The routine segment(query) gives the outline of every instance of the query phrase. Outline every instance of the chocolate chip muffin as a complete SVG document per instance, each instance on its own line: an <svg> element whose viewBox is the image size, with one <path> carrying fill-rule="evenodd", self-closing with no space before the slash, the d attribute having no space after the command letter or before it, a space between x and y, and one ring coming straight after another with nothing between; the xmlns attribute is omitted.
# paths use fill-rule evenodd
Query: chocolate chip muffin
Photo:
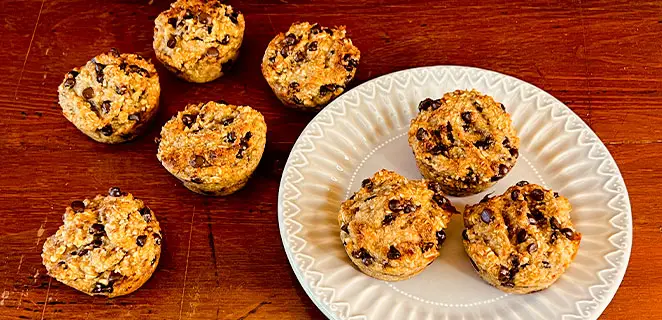
<svg viewBox="0 0 662 320"><path fill-rule="evenodd" d="M191 82L202 83L211 81L220 77L229 70L237 59L242 42L245 28L244 16L237 10L216 0L179 0L171 4L171 8L163 12L156 18L155 23L153 45L157 58L171 71L184 80Z"/></svg>
<svg viewBox="0 0 662 320"><path fill-rule="evenodd" d="M160 93L159 77L152 63L137 54L120 54L117 49L112 49L107 53L103 53L93 58L83 66L68 72L58 89L59 97L59 103L65 117L81 131L96 141L106 143L120 143L133 139L143 131L146 124L157 111Z"/></svg>
<svg viewBox="0 0 662 320"><path fill-rule="evenodd" d="M266 80L278 98L287 106L307 110L318 110L344 91L348 82L353 79L360 59L360 51L346 35L345 27L328 28L306 22L292 24L286 34L280 33L269 43L262 61L262 72Z"/></svg>
<svg viewBox="0 0 662 320"><path fill-rule="evenodd" d="M66 209L63 219L64 223L57 232L46 240L43 247L42 260L50 276L65 284L89 295L97 295L111 297L126 295L138 289L150 278L158 263L161 251L162 236L158 221L152 211L140 200L136 199L130 194L121 192L119 188L114 187L109 190L109 196L99 195L91 199L73 201Z"/></svg>
<svg viewBox="0 0 662 320"><path fill-rule="evenodd" d="M405 280L421 272L438 257L440 247L446 238L446 228L455 209L443 194L438 184L433 182L429 183L424 180L409 180L394 172L382 169L371 178L363 180L361 189L350 198L342 203L338 218L341 230L340 234L342 242L348 255L361 271L374 278L390 281Z"/></svg>
<svg viewBox="0 0 662 320"><path fill-rule="evenodd" d="M502 195L492 198L486 197L481 203L466 207L464 213L464 222L463 241L465 249L475 269L484 280L503 291L510 293L524 294L542 290L553 284L566 270L576 255L582 235L576 231L570 218L571 206L568 199L540 186L523 181L511 187Z"/></svg>
<svg viewBox="0 0 662 320"><path fill-rule="evenodd" d="M438 182L446 194L457 196L465 196L483 191L505 176L513 167L518 157L519 139L511 124L511 120L503 104L495 102L493 98L475 91L457 90L446 94L439 100L426 99L419 103L419 114L411 122L408 134L408 140L414 154L418 168L425 178Z"/></svg>
<svg viewBox="0 0 662 320"><path fill-rule="evenodd" d="M244 186L258 165L265 147L267 127L262 114L247 106L236 106L221 101L188 105L184 111L180 112L163 126L157 156L165 168L182 182L190 190L200 194L220 196L231 194Z"/></svg>

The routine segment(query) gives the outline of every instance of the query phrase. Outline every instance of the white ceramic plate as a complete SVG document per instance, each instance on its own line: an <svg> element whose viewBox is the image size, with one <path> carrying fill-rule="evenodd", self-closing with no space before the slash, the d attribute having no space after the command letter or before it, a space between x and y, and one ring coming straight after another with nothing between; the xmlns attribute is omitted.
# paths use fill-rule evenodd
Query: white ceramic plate
<svg viewBox="0 0 662 320"><path fill-rule="evenodd" d="M327 317L334 319L597 319L614 295L625 273L632 245L632 217L627 191L616 163L599 139L581 119L562 103L537 87L512 77L486 70L456 66L438 66L412 69L383 76L365 83L339 97L318 114L305 129L294 146L282 176L278 201L279 224L284 247L293 269L305 291ZM461 244L461 216L454 216L439 258L418 276L402 282L384 282L364 275L352 265L340 241L337 214L341 202L359 188L360 181L382 168L393 170L409 178L420 178L406 135L410 121L417 113L418 102L427 97L438 98L448 91L473 88L492 96L506 106L521 140L519 160L511 172L486 192L468 197L450 199L458 209L477 202L488 192L499 194L518 181L525 180L549 187L569 198L574 208L571 214L577 230L584 235L575 260L560 280L547 290L525 296L505 294L482 281L474 272Z"/></svg>

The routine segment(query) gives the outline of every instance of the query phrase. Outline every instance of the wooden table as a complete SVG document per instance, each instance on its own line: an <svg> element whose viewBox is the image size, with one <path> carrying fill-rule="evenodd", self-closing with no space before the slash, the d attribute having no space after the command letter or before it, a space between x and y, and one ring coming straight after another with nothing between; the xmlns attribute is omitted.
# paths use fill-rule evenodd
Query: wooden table
<svg viewBox="0 0 662 320"><path fill-rule="evenodd" d="M156 62L162 85L161 110L147 133L136 141L121 145L104 145L87 138L63 117L57 101L57 87L66 72L111 47L152 57L153 19L168 6L168 1L3 0L0 6L3 48L0 52L0 155L3 161L0 182L0 318L80 319L84 318L217 319L299 319L323 317L299 285L289 266L279 235L276 200L280 176L292 144L313 115L283 108L262 78L259 67L266 45L277 32L285 31L293 21L315 21L325 25L346 25L363 56L353 86L387 73L412 67L443 64L475 66L509 74L541 87L571 107L599 135L617 161L628 185L634 216L634 246L627 274L616 296L603 315L603 319L662 319L662 217L657 208L662 175L656 164L662 155L662 6L661 2L609 1L486 1L409 1L344 0L336 1L232 1L245 15L247 27L241 56L233 73L209 84L190 84L177 79ZM145 287L128 296L111 300L82 294L48 277L39 257L44 239L57 230L64 208L73 200L106 192L110 186L119 186L147 202L156 213L166 234L160 266ZM225 198L208 198L189 192L157 162L155 139L162 124L188 103L219 99L250 105L264 114L269 127L267 149L257 172L244 190Z"/></svg>

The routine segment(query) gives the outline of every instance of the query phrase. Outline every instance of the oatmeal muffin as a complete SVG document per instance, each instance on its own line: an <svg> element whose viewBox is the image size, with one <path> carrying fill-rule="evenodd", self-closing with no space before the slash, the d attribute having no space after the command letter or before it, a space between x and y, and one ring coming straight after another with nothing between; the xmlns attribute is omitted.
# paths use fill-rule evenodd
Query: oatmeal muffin
<svg viewBox="0 0 662 320"><path fill-rule="evenodd" d="M338 218L341 231L340 236L346 251L352 261L363 273L378 279L390 281L405 280L421 272L438 257L440 248L446 237L445 231L451 216L456 211L435 182L429 183L424 180L409 180L394 172L382 169L371 178L363 180L361 189L350 198L342 203Z"/></svg>
<svg viewBox="0 0 662 320"><path fill-rule="evenodd" d="M59 103L65 117L81 131L96 141L106 143L120 143L133 139L143 131L146 124L156 112L159 104L160 87L158 75L152 63L136 54L120 54L117 49L112 49L107 53L101 54L93 58L83 66L68 72L58 89L59 97Z"/></svg>
<svg viewBox="0 0 662 320"><path fill-rule="evenodd" d="M293 24L286 34L280 33L269 43L262 61L262 73L277 97L287 106L307 110L318 110L342 93L347 85L354 77L360 58L360 52L346 36L346 27L328 28L306 22Z"/></svg>
<svg viewBox="0 0 662 320"><path fill-rule="evenodd" d="M156 18L155 23L153 46L157 57L164 65L168 69L184 80L191 82L202 83L211 81L220 77L229 70L237 59L242 42L245 28L244 16L237 10L216 0L179 0L171 4L171 8L163 12Z"/></svg>
<svg viewBox="0 0 662 320"><path fill-rule="evenodd" d="M63 219L64 223L57 232L46 240L43 247L42 260L50 276L65 284L89 295L97 295L115 297L128 294L138 289L150 278L158 263L161 251L162 236L158 221L150 209L140 200L134 198L131 194L123 193L116 187L112 187L107 196L99 195L92 199L78 200L74 201L66 209Z"/></svg>
<svg viewBox="0 0 662 320"><path fill-rule="evenodd" d="M539 291L548 287L561 277L576 255L582 235L576 231L570 218L571 206L568 199L540 186L523 181L511 187L502 195L492 198L486 197L481 203L471 206L467 206L464 212L464 222L463 241L465 249L475 269L484 280L505 292L523 294Z"/></svg>
<svg viewBox="0 0 662 320"><path fill-rule="evenodd" d="M426 99L419 103L419 115L411 121L408 137L409 144L413 151L418 168L425 178L438 182L445 193L455 196L465 196L483 191L505 176L513 167L518 157L519 140L503 105L494 101L492 97L484 95L474 90L469 91L458 90L446 94L439 100Z"/></svg>
<svg viewBox="0 0 662 320"><path fill-rule="evenodd" d="M242 188L258 165L265 147L267 127L262 114L247 106L236 106L221 101L188 105L184 111L180 112L163 126L157 156L165 168L182 182L190 190L200 194L221 196L230 194Z"/></svg>

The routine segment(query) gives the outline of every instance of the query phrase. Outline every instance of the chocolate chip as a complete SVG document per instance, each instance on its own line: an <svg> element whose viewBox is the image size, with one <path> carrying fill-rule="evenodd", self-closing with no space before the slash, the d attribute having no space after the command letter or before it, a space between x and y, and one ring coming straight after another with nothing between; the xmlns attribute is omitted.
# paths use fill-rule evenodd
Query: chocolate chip
<svg viewBox="0 0 662 320"><path fill-rule="evenodd" d="M485 195L479 202L479 203L483 203L489 201L487 200L491 199L491 197L493 193L489 193Z"/></svg>
<svg viewBox="0 0 662 320"><path fill-rule="evenodd" d="M174 36L172 35L170 35L169 39L167 41L167 47L172 48L174 48L175 47L177 42Z"/></svg>
<svg viewBox="0 0 662 320"><path fill-rule="evenodd" d="M567 238L571 240L574 240L575 236L575 232L572 229L568 228L564 228L560 230L563 235Z"/></svg>
<svg viewBox="0 0 662 320"><path fill-rule="evenodd" d="M75 213L79 213L84 212L85 206L84 202L79 200L76 200L71 203L71 207L72 209Z"/></svg>
<svg viewBox="0 0 662 320"><path fill-rule="evenodd" d="M480 149L486 150L487 149L493 144L493 141L491 137L489 136L487 136L482 139L475 142L474 145L476 147Z"/></svg>
<svg viewBox="0 0 662 320"><path fill-rule="evenodd" d="M507 281L500 284L505 287L512 288L515 286L514 282L510 281Z"/></svg>
<svg viewBox="0 0 662 320"><path fill-rule="evenodd" d="M82 92L83 97L88 100L94 98L95 94L93 88L89 87L85 89Z"/></svg>
<svg viewBox="0 0 662 320"><path fill-rule="evenodd" d="M439 206L444 207L448 205L449 205L449 200L445 197L440 194L435 194L433 197L433 201L435 201Z"/></svg>
<svg viewBox="0 0 662 320"><path fill-rule="evenodd" d="M509 167L504 164L500 164L498 168L498 174L490 179L493 181L496 181L501 179L502 178L509 172Z"/></svg>
<svg viewBox="0 0 662 320"><path fill-rule="evenodd" d="M188 9L187 9L183 17L185 19L190 19L194 17L193 13Z"/></svg>
<svg viewBox="0 0 662 320"><path fill-rule="evenodd" d="M111 125L109 124L100 129L101 133L105 136L111 136L113 133L113 129Z"/></svg>
<svg viewBox="0 0 662 320"><path fill-rule="evenodd" d="M403 210L405 214L407 214L416 211L417 207L410 202L406 202L404 205Z"/></svg>
<svg viewBox="0 0 662 320"><path fill-rule="evenodd" d="M88 254L89 253L89 249L82 249L76 253L76 251L72 251L71 254L72 255L84 256Z"/></svg>
<svg viewBox="0 0 662 320"><path fill-rule="evenodd" d="M241 151L246 150L249 146L247 142L242 139L239 145Z"/></svg>
<svg viewBox="0 0 662 320"><path fill-rule="evenodd" d="M466 123L468 124L472 123L473 119L472 118L472 113L470 112L462 112L461 115L462 120Z"/></svg>
<svg viewBox="0 0 662 320"><path fill-rule="evenodd" d="M274 56L270 57L268 59L271 63L275 63L276 57Z"/></svg>
<svg viewBox="0 0 662 320"><path fill-rule="evenodd" d="M367 178L368 179L364 179L361 184L363 188L367 188L365 189L370 190L373 188L373 183L371 179Z"/></svg>
<svg viewBox="0 0 662 320"><path fill-rule="evenodd" d="M206 49L206 56L211 57L217 57L219 56L219 52L217 48L213 47Z"/></svg>
<svg viewBox="0 0 662 320"><path fill-rule="evenodd" d="M358 67L358 60L353 59L349 59L345 61L347 61L347 65L345 65L345 69L350 72ZM347 54L346 56L348 56Z"/></svg>
<svg viewBox="0 0 662 320"><path fill-rule="evenodd" d="M447 122L446 129L447 134L447 138L450 142L452 145L454 142L454 138L452 133L453 131L452 127L450 123L451 122Z"/></svg>
<svg viewBox="0 0 662 320"><path fill-rule="evenodd" d="M524 180L518 182L517 181L516 186L522 187L529 184L529 182Z"/></svg>
<svg viewBox="0 0 662 320"><path fill-rule="evenodd" d="M541 263L544 268L551 268L551 264L547 261L542 261Z"/></svg>
<svg viewBox="0 0 662 320"><path fill-rule="evenodd" d="M103 83L104 79L104 74L102 72L98 72L96 76L96 79L98 83Z"/></svg>
<svg viewBox="0 0 662 320"><path fill-rule="evenodd" d="M111 103L111 101L105 100L107 101L103 101L101 105L101 111L105 112L103 113L108 113L110 110L112 106Z"/></svg>
<svg viewBox="0 0 662 320"><path fill-rule="evenodd" d="M145 221L146 222L151 222L152 218L152 214L150 209L149 208L145 206L146 207L141 208L139 211L140 214Z"/></svg>
<svg viewBox="0 0 662 320"><path fill-rule="evenodd" d="M110 273L108 280L109 283L114 283L122 279L123 277L123 275L121 273L113 271L113 272Z"/></svg>
<svg viewBox="0 0 662 320"><path fill-rule="evenodd" d="M440 230L436 232L437 244L438 248L439 247L442 245L446 238L446 234L445 231L441 230Z"/></svg>
<svg viewBox="0 0 662 320"><path fill-rule="evenodd" d="M535 217L533 215L529 214L527 214L527 218L530 225L537 225L537 221Z"/></svg>
<svg viewBox="0 0 662 320"><path fill-rule="evenodd" d="M500 106L503 111L505 111L506 110L504 105L501 103L500 102Z"/></svg>
<svg viewBox="0 0 662 320"><path fill-rule="evenodd" d="M91 234L104 234L105 232L105 227L104 225L99 223L96 223L91 225L88 231Z"/></svg>
<svg viewBox="0 0 662 320"><path fill-rule="evenodd" d="M558 198L559 197L559 193L558 192L554 192L553 195L554 198Z"/></svg>
<svg viewBox="0 0 662 320"><path fill-rule="evenodd" d="M388 202L388 209L394 212L402 211L403 209L403 207L400 201L396 199L393 199Z"/></svg>
<svg viewBox="0 0 662 320"><path fill-rule="evenodd" d="M244 157L244 153L243 155L245 149L239 149L237 155L236 153L236 158L238 159L242 159Z"/></svg>
<svg viewBox="0 0 662 320"><path fill-rule="evenodd" d="M226 11L226 16L235 24L239 23L238 22L238 19L239 11L234 11L228 14Z"/></svg>
<svg viewBox="0 0 662 320"><path fill-rule="evenodd" d="M341 231L345 232L345 233L349 234L348 225L346 224L342 224L341 229Z"/></svg>
<svg viewBox="0 0 662 320"><path fill-rule="evenodd" d="M323 28L322 32L323 31L327 33L331 36L333 36L334 33L333 32L330 28Z"/></svg>
<svg viewBox="0 0 662 320"><path fill-rule="evenodd" d="M149 72L145 69L136 65L130 65L129 68L130 72L139 74L142 76L146 77L150 77L151 76Z"/></svg>
<svg viewBox="0 0 662 320"><path fill-rule="evenodd" d="M184 114L183 116L182 114L182 122L186 127L190 128L197 118L197 115L188 114Z"/></svg>
<svg viewBox="0 0 662 320"><path fill-rule="evenodd" d="M113 292L113 288L112 284L108 283L110 284L106 285L102 283L96 283L93 289L92 288L92 293L111 293Z"/></svg>
<svg viewBox="0 0 662 320"><path fill-rule="evenodd" d="M421 247L422 252L424 253L428 251L434 247L436 245L432 242L425 242Z"/></svg>
<svg viewBox="0 0 662 320"><path fill-rule="evenodd" d="M140 120L140 113L138 112L133 114L132 114L128 116L128 120L136 121L139 122Z"/></svg>
<svg viewBox="0 0 662 320"><path fill-rule="evenodd" d="M374 195L367 197L364 201L366 202L375 198L376 198L376 195Z"/></svg>
<svg viewBox="0 0 662 320"><path fill-rule="evenodd" d="M95 237L91 244L92 244L93 248L98 248L102 246L103 245L103 241L102 238L95 235Z"/></svg>
<svg viewBox="0 0 662 320"><path fill-rule="evenodd" d="M293 96L293 102L297 105L303 105L303 101L296 96Z"/></svg>
<svg viewBox="0 0 662 320"><path fill-rule="evenodd" d="M230 37L227 33L222 40L221 39L220 44L225 45L229 44L230 40Z"/></svg>
<svg viewBox="0 0 662 320"><path fill-rule="evenodd" d="M226 118L228 119L224 119L222 122L223 125L226 126L230 125L232 122L233 124L234 118Z"/></svg>
<svg viewBox="0 0 662 320"><path fill-rule="evenodd" d="M316 51L318 49L318 45L317 41L312 41L314 42L309 43L307 49L309 51Z"/></svg>
<svg viewBox="0 0 662 320"><path fill-rule="evenodd" d="M320 86L320 90L319 88L320 95L326 95L326 94L335 92L336 88L336 85L332 84L328 84Z"/></svg>
<svg viewBox="0 0 662 320"><path fill-rule="evenodd" d="M510 141L508 137L505 137L503 141L502 140L502 145L507 148L510 148Z"/></svg>
<svg viewBox="0 0 662 320"><path fill-rule="evenodd" d="M109 50L109 54L115 57L120 57L120 53L118 49L113 47Z"/></svg>
<svg viewBox="0 0 662 320"><path fill-rule="evenodd" d="M527 247L527 251L532 254L533 253L537 251L538 249L538 245L534 242L530 244Z"/></svg>
<svg viewBox="0 0 662 320"><path fill-rule="evenodd" d="M398 259L401 257L401 253L400 252L395 246L391 245L387 254L387 258L392 260L394 259Z"/></svg>
<svg viewBox="0 0 662 320"><path fill-rule="evenodd" d="M480 216L482 221L486 223L490 223L492 221L492 217L493 213L490 209L486 208L481 212Z"/></svg>
<svg viewBox="0 0 662 320"><path fill-rule="evenodd" d="M419 111L424 111L430 109L434 102L432 99L428 98L426 98L426 99L420 102L418 107Z"/></svg>
<svg viewBox="0 0 662 320"><path fill-rule="evenodd" d="M121 70L126 72L127 66L128 68L128 64L127 63L123 61L124 62L121 62L118 66Z"/></svg>
<svg viewBox="0 0 662 320"><path fill-rule="evenodd" d="M109 195L113 197L119 197L123 194L122 193L119 187L111 187L109 190Z"/></svg>
<svg viewBox="0 0 662 320"><path fill-rule="evenodd" d="M419 141L427 140L429 138L429 134L424 128L420 128L417 130L416 137Z"/></svg>
<svg viewBox="0 0 662 320"><path fill-rule="evenodd" d="M291 46L295 45L299 41L296 35L295 35L291 33L287 34L283 41L286 46Z"/></svg>
<svg viewBox="0 0 662 320"><path fill-rule="evenodd" d="M279 52L283 58L285 58L289 56L289 47L285 47L281 48L280 52Z"/></svg>
<svg viewBox="0 0 662 320"><path fill-rule="evenodd" d="M359 250L352 252L352 256L356 259L361 259L363 263L367 266L372 264L374 260L374 259L370 254L365 248L360 248Z"/></svg>
<svg viewBox="0 0 662 320"><path fill-rule="evenodd" d="M152 234L154 238L155 244L160 246L162 242L162 236L158 233L154 233Z"/></svg>
<svg viewBox="0 0 662 320"><path fill-rule="evenodd" d="M198 21L203 24L208 24L212 22L211 20L211 16L208 14L203 12L198 15Z"/></svg>
<svg viewBox="0 0 662 320"><path fill-rule="evenodd" d="M200 168L209 165L207 161L204 157L199 155L195 155L193 159L189 161L190 166L194 167L195 168Z"/></svg>
<svg viewBox="0 0 662 320"><path fill-rule="evenodd" d="M197 177L192 177L190 181L193 183L198 184L202 184L203 182L203 180L201 178Z"/></svg>
<svg viewBox="0 0 662 320"><path fill-rule="evenodd" d="M316 23L313 25L312 25L310 30L312 34L318 34L321 30L320 26Z"/></svg>
<svg viewBox="0 0 662 320"><path fill-rule="evenodd" d="M233 132L229 132L226 136L225 140L229 143L234 143L236 140L236 134Z"/></svg>
<svg viewBox="0 0 662 320"><path fill-rule="evenodd" d="M519 198L520 193L519 190L513 190L511 193L511 198L513 201L517 201Z"/></svg>
<svg viewBox="0 0 662 320"><path fill-rule="evenodd" d="M557 238L558 240L558 236L559 237L557 232L556 231L552 231L552 233L553 234L549 235L549 243L554 244L554 241L555 243Z"/></svg>
<svg viewBox="0 0 662 320"><path fill-rule="evenodd" d="M500 281L505 282L510 280L510 276L511 276L510 270L506 267L505 266L501 266L500 268L498 277Z"/></svg>
<svg viewBox="0 0 662 320"><path fill-rule="evenodd" d="M561 226L557 219L554 217L550 217L549 222L550 220L550 225L553 230L557 230L561 229Z"/></svg>
<svg viewBox="0 0 662 320"><path fill-rule="evenodd" d="M145 245L147 237L146 235L141 235L137 237L136 244L141 247L143 247Z"/></svg>
<svg viewBox="0 0 662 320"><path fill-rule="evenodd" d="M544 225L546 222L546 220L543 213L540 211L536 209L531 209L531 213L536 221L536 224Z"/></svg>
<svg viewBox="0 0 662 320"><path fill-rule="evenodd" d="M128 90L126 86L122 85L123 86L116 87L116 93L120 95L124 95L127 91Z"/></svg>
<svg viewBox="0 0 662 320"><path fill-rule="evenodd" d="M462 237L465 241L469 241L468 230L466 229L465 228L462 232Z"/></svg>
<svg viewBox="0 0 662 320"><path fill-rule="evenodd" d="M519 155L518 149L516 148L511 148L509 151L512 157L517 158Z"/></svg>
<svg viewBox="0 0 662 320"><path fill-rule="evenodd" d="M525 229L521 229L517 232L516 239L518 244L521 243L525 242L528 238L529 236Z"/></svg>
<svg viewBox="0 0 662 320"><path fill-rule="evenodd" d="M297 90L298 92L299 87L299 83L297 82L291 82L289 85L290 88L294 90Z"/></svg>
<svg viewBox="0 0 662 320"><path fill-rule="evenodd" d="M442 144L438 144L428 149L428 152L433 155L443 155L447 157L448 157L448 147Z"/></svg>
<svg viewBox="0 0 662 320"><path fill-rule="evenodd" d="M389 225L396 219L396 215L394 215L389 213L387 214L386 214L382 222L382 225L387 226L385 225Z"/></svg>
<svg viewBox="0 0 662 320"><path fill-rule="evenodd" d="M73 77L69 77L65 79L64 83L64 87L67 88L73 88L75 86L76 82L74 78Z"/></svg>
<svg viewBox="0 0 662 320"><path fill-rule="evenodd" d="M296 62L300 62L304 61L306 57L304 53L302 52L298 52L295 54L294 61Z"/></svg>
<svg viewBox="0 0 662 320"><path fill-rule="evenodd" d="M176 27L178 20L176 17L173 17L168 19L168 24L170 24L173 28L177 28Z"/></svg>
<svg viewBox="0 0 662 320"><path fill-rule="evenodd" d="M533 200L538 201L542 201L544 200L545 192L540 189L535 189L529 193L529 195Z"/></svg>

